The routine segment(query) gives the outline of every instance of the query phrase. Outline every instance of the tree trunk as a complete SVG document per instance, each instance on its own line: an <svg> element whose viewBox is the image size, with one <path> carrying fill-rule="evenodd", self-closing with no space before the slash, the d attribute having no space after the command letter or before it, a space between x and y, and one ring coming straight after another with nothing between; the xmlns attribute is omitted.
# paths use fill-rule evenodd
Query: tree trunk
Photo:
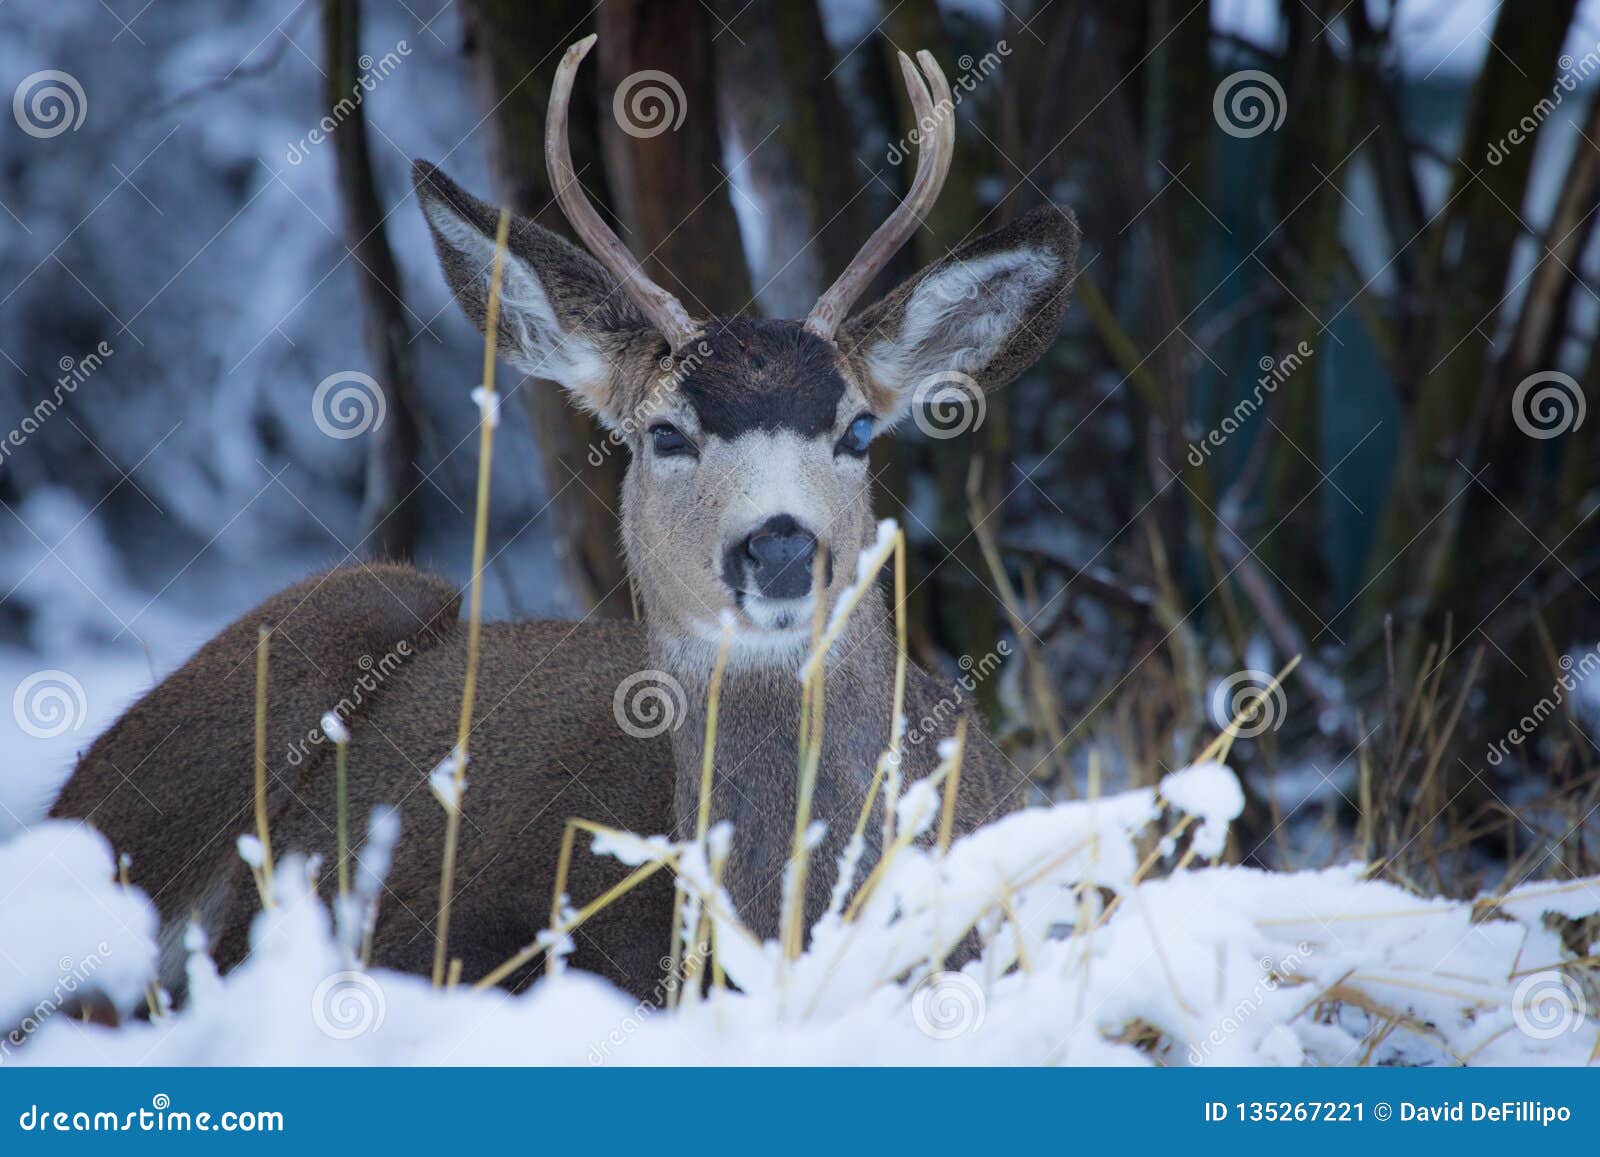
<svg viewBox="0 0 1600 1157"><path fill-rule="evenodd" d="M597 11L600 92L599 117L610 185L625 239L652 278L679 298L694 317L743 312L752 302L741 236L733 209L717 119L711 12L698 0L611 0Z"/></svg>
<svg viewBox="0 0 1600 1157"><path fill-rule="evenodd" d="M1332 289L1343 266L1340 226L1344 200L1339 169L1352 145L1354 74L1336 55L1334 41L1322 22L1337 19L1336 0L1317 0L1308 7L1288 0L1281 6L1289 29L1285 71L1287 112L1281 132L1275 196L1281 227L1272 248L1273 276L1288 288L1274 312L1269 349L1265 352L1277 362L1304 344L1316 354L1287 380L1257 434L1272 441L1263 494L1265 524L1274 528L1270 537L1258 546L1271 575L1289 594L1289 606L1313 640L1321 636L1321 609L1304 593L1328 590L1326 504L1344 501L1322 475L1321 366L1331 353L1334 337L1322 331L1322 319L1334 314Z"/></svg>
<svg viewBox="0 0 1600 1157"><path fill-rule="evenodd" d="M1010 462L1010 432L1003 397L986 403L984 424L959 439L903 441L895 445L903 479L930 478L938 494L932 526L919 525L908 504L904 508L909 540L915 544L910 561L910 581L927 598L924 605L913 599L910 610L924 614L933 641L950 656L978 658L993 649L1004 627L995 586L972 531L966 482L973 455L982 453L984 474L980 487L986 510L995 510L985 526L999 538L1004 519L1005 476ZM912 268L920 268L993 225L979 207L977 193L978 157L987 147L982 137L961 124L974 115L979 98L999 96L977 87L986 84L998 90L1003 70L981 81L967 76L974 89L964 90L961 79L975 69L973 60L964 68L951 45L935 0L904 0L885 16L881 56L894 106L904 189L910 186L918 152L909 139L918 128L902 76L897 52L929 51L936 58L962 105L948 114L957 117L956 153L941 195L906 248ZM987 711L994 708L999 688L986 683L977 688L980 705Z"/></svg>
<svg viewBox="0 0 1600 1157"><path fill-rule="evenodd" d="M489 126L488 149L495 196L514 211L562 234L568 233L564 218L552 199L543 156L544 127L549 88L563 46L552 37L573 41L583 35L586 6L562 0L533 5L524 0L465 0L465 44ZM554 545L569 591L579 611L613 617L632 617L632 603L620 549L617 511L625 457L590 417L576 409L553 382L528 381L520 391L532 426L554 525ZM594 134L592 71L580 74L571 123L575 167L589 189L603 189ZM607 447L614 452L592 456L592 447Z"/></svg>
<svg viewBox="0 0 1600 1157"><path fill-rule="evenodd" d="M1369 564L1373 575L1364 597L1362 618L1371 637L1386 613L1401 610L1407 623L1400 651L1400 668L1408 673L1415 665L1427 613L1440 606L1470 605L1470 598L1454 599L1479 580L1482 564L1476 551L1457 552L1457 534L1478 499L1459 462L1470 466L1477 458L1483 420L1497 383L1489 343L1504 290L1540 133L1508 149L1505 142L1530 111L1549 98L1558 58L1572 20L1576 0L1552 0L1544 5L1502 5L1472 101L1446 207L1430 229L1418 287L1424 295L1436 294L1442 307L1400 389L1410 400L1407 435L1402 445L1388 503ZM1496 147L1504 154L1496 164L1485 162Z"/></svg>
<svg viewBox="0 0 1600 1157"><path fill-rule="evenodd" d="M842 271L865 236L859 186L870 177L850 163L846 151L855 137L832 77L833 56L815 0L720 0L717 11L730 27L716 41L718 98L743 181L750 183L761 207L762 250L753 258L759 303L767 317L803 318L825 287Z"/></svg>
<svg viewBox="0 0 1600 1157"><path fill-rule="evenodd" d="M408 559L414 555L417 531L414 492L417 485L416 383L410 349L410 336L396 265L383 224L385 216L374 184L358 72L360 17L358 0L324 0L322 25L326 68L323 100L329 109L349 108L333 139L345 245L354 263L361 309L364 341L386 401L383 421L367 432L367 457L361 521L366 554L379 559Z"/></svg>

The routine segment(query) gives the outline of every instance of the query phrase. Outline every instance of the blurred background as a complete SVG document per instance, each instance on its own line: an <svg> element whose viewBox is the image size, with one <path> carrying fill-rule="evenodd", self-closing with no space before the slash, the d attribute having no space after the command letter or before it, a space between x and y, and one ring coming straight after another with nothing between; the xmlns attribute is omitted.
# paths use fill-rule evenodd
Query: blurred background
<svg viewBox="0 0 1600 1157"><path fill-rule="evenodd" d="M1074 207L1084 230L1083 267L1061 339L1038 367L976 414L933 414L874 446L879 508L910 534L914 651L972 695L1047 797L1149 782L1198 755L1231 719L1250 802L1233 851L1243 861L1297 867L1367 855L1393 880L1459 894L1500 879L1599 871L1600 417L1585 415L1599 385L1600 5L1587 0L959 0L168 0L0 6L0 80L15 93L0 149L0 694L0 833L34 819L96 731L229 619L315 568L399 556L466 582L480 345L447 293L406 175L412 157L432 159L467 187L563 233L540 153L546 96L560 50L591 30L601 37L575 98L575 153L582 182L656 278L702 310L800 317L904 191L916 156L895 51L931 49L955 86L958 152L943 199L883 285L1048 199ZM613 514L623 459L549 384L510 376L516 402L498 434L487 599L500 616L630 615Z"/></svg>

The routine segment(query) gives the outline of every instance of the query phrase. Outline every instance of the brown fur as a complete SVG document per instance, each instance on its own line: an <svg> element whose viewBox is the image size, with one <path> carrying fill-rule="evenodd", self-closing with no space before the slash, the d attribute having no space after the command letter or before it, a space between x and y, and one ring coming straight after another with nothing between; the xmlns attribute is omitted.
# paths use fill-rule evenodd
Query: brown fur
<svg viewBox="0 0 1600 1157"><path fill-rule="evenodd" d="M380 908L373 955L379 965L426 973L431 967L445 812L426 787L427 774L453 747L465 665L465 629L453 587L405 566L380 565L335 571L288 588L228 627L127 712L84 755L51 815L86 818L132 859L131 880L153 897L165 929L180 929L199 908L224 969L242 960L257 896L234 842L253 830L253 718L257 627L271 625L267 792L274 850L322 855L324 893L335 887L335 782L332 744L305 744L326 709L360 695L349 724L351 837L357 848L372 808L389 803L401 807L402 834ZM541 623L485 625L457 880L452 954L462 957L468 978L482 975L523 946L547 921L561 828L572 814L639 831L663 830L670 807L671 752L666 740L637 740L620 731L610 711L616 683L645 664L644 634L635 623ZM578 934L574 962L640 992L655 982L668 937L659 881L600 916ZM574 858L569 891L581 904L626 874L613 862L584 854ZM163 959L163 983L182 992L182 957L169 947ZM402 643L413 651L392 669L383 659ZM287 753L304 747L310 752L295 766Z"/></svg>

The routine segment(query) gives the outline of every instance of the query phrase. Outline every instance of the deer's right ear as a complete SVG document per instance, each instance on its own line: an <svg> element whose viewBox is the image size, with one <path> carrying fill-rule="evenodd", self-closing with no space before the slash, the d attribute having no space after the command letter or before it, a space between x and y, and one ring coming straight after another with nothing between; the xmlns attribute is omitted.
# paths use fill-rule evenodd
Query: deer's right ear
<svg viewBox="0 0 1600 1157"><path fill-rule="evenodd" d="M501 284L497 348L502 357L529 374L558 382L584 407L609 423L622 414L626 375L618 371L628 352L665 345L613 279L594 259L549 231L522 217L512 218ZM458 302L481 333L485 326L499 209L467 193L435 166L420 161L413 163L412 176L419 203L430 228L445 277Z"/></svg>

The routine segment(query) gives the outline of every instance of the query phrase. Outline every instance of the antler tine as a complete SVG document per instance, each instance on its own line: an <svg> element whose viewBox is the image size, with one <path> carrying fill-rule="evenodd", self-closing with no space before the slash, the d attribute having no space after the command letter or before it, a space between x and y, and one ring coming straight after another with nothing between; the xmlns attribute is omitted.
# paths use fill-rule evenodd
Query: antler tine
<svg viewBox="0 0 1600 1157"><path fill-rule="evenodd" d="M949 83L932 54L922 50L916 57L926 80L906 53L899 53L900 64L918 125L933 121L932 139L919 142L917 167L908 196L874 232L843 273L819 299L806 319L805 330L831 341L843 319L874 278L916 230L937 199L947 177L953 153L955 132L954 109Z"/></svg>
<svg viewBox="0 0 1600 1157"><path fill-rule="evenodd" d="M933 177L933 199L928 202L928 209L937 198L947 177L953 159L956 125L952 91L946 77L932 53L926 50L919 50L917 59L929 82L935 109L943 108L948 111L940 121L941 132L936 142L937 148L934 160L938 165Z"/></svg>
<svg viewBox="0 0 1600 1157"><path fill-rule="evenodd" d="M652 280L626 246L604 222L589 201L573 169L568 132L568 112L574 80L581 63L598 38L593 33L570 46L560 62L553 82L547 116L545 146L546 165L554 194L572 228L589 252L618 279L621 285L675 352L684 347L700 330L677 298Z"/></svg>

